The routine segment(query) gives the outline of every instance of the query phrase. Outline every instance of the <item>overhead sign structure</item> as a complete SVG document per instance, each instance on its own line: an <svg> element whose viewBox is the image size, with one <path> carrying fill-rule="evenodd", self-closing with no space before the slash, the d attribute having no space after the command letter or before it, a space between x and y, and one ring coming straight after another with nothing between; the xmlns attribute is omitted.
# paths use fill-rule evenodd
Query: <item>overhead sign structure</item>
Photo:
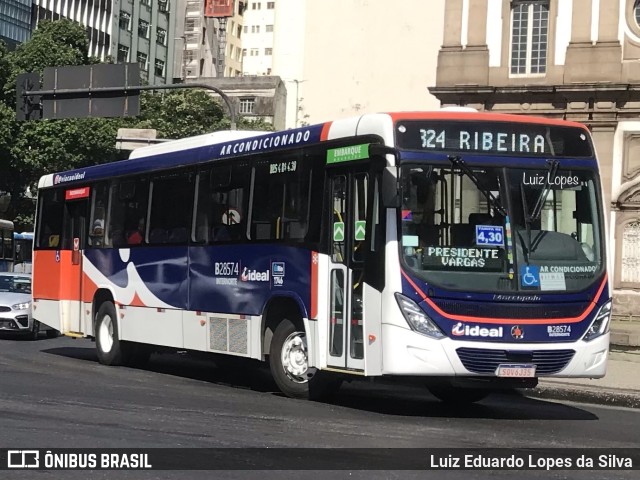
<svg viewBox="0 0 640 480"><path fill-rule="evenodd" d="M138 116L140 108L139 90L131 90L131 87L138 87L140 78L140 68L138 63L126 64L101 64L82 66L52 67L44 69L43 82L43 90L56 92L52 94L43 94L43 119L53 119L87 117L109 117ZM109 91L100 89L119 88L119 91ZM64 92L68 90L85 90L85 92Z"/></svg>

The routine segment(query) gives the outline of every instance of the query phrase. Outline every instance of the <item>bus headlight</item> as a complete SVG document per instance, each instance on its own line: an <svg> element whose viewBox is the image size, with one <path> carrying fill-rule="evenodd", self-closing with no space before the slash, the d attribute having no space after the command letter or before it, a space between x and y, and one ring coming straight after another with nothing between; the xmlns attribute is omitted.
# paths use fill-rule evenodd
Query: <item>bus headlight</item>
<svg viewBox="0 0 640 480"><path fill-rule="evenodd" d="M401 311L405 319L411 328L417 332L435 339L440 339L445 337L444 333L439 328L415 302L404 296L396 292L395 296Z"/></svg>
<svg viewBox="0 0 640 480"><path fill-rule="evenodd" d="M609 300L600 308L592 323L584 335L583 340L590 341L608 332L610 323L612 304L611 300Z"/></svg>

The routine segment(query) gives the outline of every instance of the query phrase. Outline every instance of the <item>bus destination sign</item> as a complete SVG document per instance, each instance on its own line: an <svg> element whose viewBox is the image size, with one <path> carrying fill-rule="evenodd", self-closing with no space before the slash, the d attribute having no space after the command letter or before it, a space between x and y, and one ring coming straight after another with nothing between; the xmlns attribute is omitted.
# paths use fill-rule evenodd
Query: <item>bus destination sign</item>
<svg viewBox="0 0 640 480"><path fill-rule="evenodd" d="M453 121L411 121L400 121L396 128L397 144L402 149L441 152L461 152L553 157L593 157L591 142L585 131L579 128L529 123L503 122Z"/></svg>

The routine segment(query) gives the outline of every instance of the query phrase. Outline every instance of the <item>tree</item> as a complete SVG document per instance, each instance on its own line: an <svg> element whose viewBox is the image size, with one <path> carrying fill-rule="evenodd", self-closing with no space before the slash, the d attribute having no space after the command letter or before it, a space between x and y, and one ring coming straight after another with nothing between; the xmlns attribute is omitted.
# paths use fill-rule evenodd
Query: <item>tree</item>
<svg viewBox="0 0 640 480"><path fill-rule="evenodd" d="M1 214L10 219L28 223L33 220L33 200L28 198L35 193L38 179L46 174L124 159L129 153L115 150L117 128L156 128L159 138L176 139L230 128L230 120L220 102L205 91L191 90L174 90L157 93L146 91L141 94L141 115L136 118L101 119L97 118L15 122L15 82L18 74L28 72L42 73L46 67L85 65L95 63L95 59L88 57L88 44L85 27L68 20L41 22L29 41L21 45L13 52L8 52L0 44L0 86L5 85L0 95L0 185L0 191L10 192L12 200L9 211ZM272 130L272 126L264 122L241 118L237 121L239 129Z"/></svg>

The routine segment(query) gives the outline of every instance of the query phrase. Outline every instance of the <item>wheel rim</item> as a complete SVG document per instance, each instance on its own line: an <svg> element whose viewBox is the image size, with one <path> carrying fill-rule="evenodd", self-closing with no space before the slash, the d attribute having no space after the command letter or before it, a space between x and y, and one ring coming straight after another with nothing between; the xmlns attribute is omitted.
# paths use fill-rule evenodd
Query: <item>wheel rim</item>
<svg viewBox="0 0 640 480"><path fill-rule="evenodd" d="M105 315L100 323L99 331L98 333L100 342L100 346L103 352L107 353L110 352L114 342L113 333L113 323L111 318L109 315Z"/></svg>
<svg viewBox="0 0 640 480"><path fill-rule="evenodd" d="M285 373L290 380L296 383L307 383L311 374L308 364L308 360L306 336L303 332L294 332L288 336L283 345L281 356L282 365Z"/></svg>

